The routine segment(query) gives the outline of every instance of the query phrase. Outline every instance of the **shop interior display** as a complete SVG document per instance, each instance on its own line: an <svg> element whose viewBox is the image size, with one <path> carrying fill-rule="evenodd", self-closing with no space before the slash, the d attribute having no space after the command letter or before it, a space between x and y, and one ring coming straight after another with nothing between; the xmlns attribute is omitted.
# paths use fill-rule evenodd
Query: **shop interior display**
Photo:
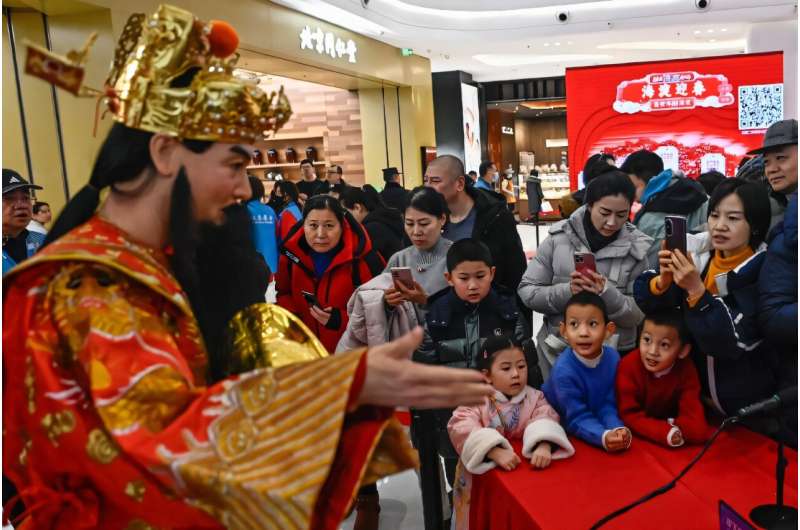
<svg viewBox="0 0 800 530"><path fill-rule="evenodd" d="M304 158L310 158L319 173L327 163L324 156L323 136L278 135L266 141L270 147L266 150L266 158L261 151L257 151L248 170L264 170L263 177L269 180L276 180L267 176L271 174L283 174L288 180L298 180L300 176L299 162ZM304 153L303 157L298 156L300 152Z"/></svg>

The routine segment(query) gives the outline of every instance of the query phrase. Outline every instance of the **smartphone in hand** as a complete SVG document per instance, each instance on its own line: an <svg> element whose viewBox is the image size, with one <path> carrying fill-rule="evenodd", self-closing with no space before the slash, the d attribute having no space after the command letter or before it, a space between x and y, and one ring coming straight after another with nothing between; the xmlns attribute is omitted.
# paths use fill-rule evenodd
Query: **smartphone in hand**
<svg viewBox="0 0 800 530"><path fill-rule="evenodd" d="M579 252L574 254L574 258L575 270L587 276L590 276L589 272L597 272L595 258L592 253L583 253Z"/></svg>
<svg viewBox="0 0 800 530"><path fill-rule="evenodd" d="M315 306L322 309L322 306L317 298L315 294L307 291L301 290L301 293L305 299L309 306Z"/></svg>
<svg viewBox="0 0 800 530"><path fill-rule="evenodd" d="M664 220L665 226L665 234L666 248L671 251L680 250L685 256L687 252L687 217L679 216L667 215Z"/></svg>
<svg viewBox="0 0 800 530"><path fill-rule="evenodd" d="M405 288L409 289L414 289L414 283L410 267L392 267L390 270L393 280L397 283L402 283Z"/></svg>

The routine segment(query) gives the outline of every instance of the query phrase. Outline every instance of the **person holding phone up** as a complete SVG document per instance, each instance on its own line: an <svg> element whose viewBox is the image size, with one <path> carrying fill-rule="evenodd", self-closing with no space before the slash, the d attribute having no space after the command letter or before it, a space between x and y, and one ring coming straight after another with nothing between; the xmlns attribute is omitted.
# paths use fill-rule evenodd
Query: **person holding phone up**
<svg viewBox="0 0 800 530"><path fill-rule="evenodd" d="M277 278L277 303L299 317L320 340L329 352L333 353L348 323L347 303L357 286L370 280L384 268L384 262L373 249L364 228L347 212L343 209L338 200L326 195L317 195L307 201L304 208L302 223L297 223L288 233L282 245Z"/></svg>
<svg viewBox="0 0 800 530"><path fill-rule="evenodd" d="M731 178L718 185L709 199L708 210L708 231L697 235L687 234L685 243L668 238L663 242L659 255L659 271L646 271L637 280L634 287L634 296L640 308L648 314L664 309L680 307L697 348L695 352L705 399L719 414L730 415L741 407L767 397L777 390L774 369L778 360L758 329L758 276L766 254L764 240L770 224L770 207L767 193L763 186L736 178ZM768 433L771 425L751 425ZM686 252L673 248L683 243Z"/></svg>
<svg viewBox="0 0 800 530"><path fill-rule="evenodd" d="M569 218L554 225L530 262L519 286L518 294L525 305L532 310L543 314L544 322L536 337L539 364L544 380L548 378L552 364L568 345L558 330L568 301L576 292L587 291L600 295L607 307L610 320L616 324L617 332L610 342L622 355L637 347L637 327L644 316L633 300L633 281L648 268L646 254L653 240L628 222L631 205L636 191L626 174L613 170L599 176L590 183L585 196L586 204L574 212Z"/></svg>

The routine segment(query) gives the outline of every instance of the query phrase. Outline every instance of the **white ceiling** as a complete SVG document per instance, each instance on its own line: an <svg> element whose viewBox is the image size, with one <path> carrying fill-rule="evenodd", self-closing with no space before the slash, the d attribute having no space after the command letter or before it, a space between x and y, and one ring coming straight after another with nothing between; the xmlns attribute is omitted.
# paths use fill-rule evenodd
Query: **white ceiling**
<svg viewBox="0 0 800 530"><path fill-rule="evenodd" d="M546 0L368 0L365 8L362 0L272 0L278 3L398 47L412 48L416 54L430 58L433 71L461 70L473 74L475 81L487 81L564 75L565 67L742 53L747 51L747 36L754 23L797 20L796 0L708 0L709 7L700 11L695 4L698 0L573 0L567 4ZM567 22L559 22L558 13L567 13Z"/></svg>

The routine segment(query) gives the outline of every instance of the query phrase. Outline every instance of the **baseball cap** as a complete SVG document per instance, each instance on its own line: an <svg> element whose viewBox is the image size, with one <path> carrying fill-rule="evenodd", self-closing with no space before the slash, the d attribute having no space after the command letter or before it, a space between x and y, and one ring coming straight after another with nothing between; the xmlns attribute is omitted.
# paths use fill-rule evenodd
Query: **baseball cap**
<svg viewBox="0 0 800 530"><path fill-rule="evenodd" d="M5 194L18 189L33 189L40 190L44 189L40 186L29 183L18 173L13 170L3 168L2 173L3 184L2 185L2 194L5 195Z"/></svg>
<svg viewBox="0 0 800 530"><path fill-rule="evenodd" d="M748 152L747 154L762 154L774 148L786 145L798 144L798 123L796 119L787 119L772 124L767 130L764 137L764 142L762 147Z"/></svg>

